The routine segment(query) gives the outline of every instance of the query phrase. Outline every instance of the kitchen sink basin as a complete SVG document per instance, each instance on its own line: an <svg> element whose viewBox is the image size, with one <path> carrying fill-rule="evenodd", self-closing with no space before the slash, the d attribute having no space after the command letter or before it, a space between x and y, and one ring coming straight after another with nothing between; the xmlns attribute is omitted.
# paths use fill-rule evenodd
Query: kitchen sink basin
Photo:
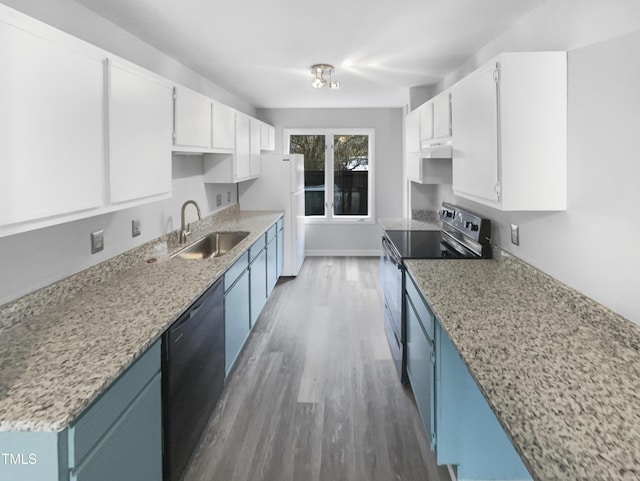
<svg viewBox="0 0 640 481"><path fill-rule="evenodd" d="M215 257L219 257L225 254L249 235L250 232L242 231L236 232L214 232L201 239L195 243L173 254L172 257L179 257L185 259L207 259Z"/></svg>

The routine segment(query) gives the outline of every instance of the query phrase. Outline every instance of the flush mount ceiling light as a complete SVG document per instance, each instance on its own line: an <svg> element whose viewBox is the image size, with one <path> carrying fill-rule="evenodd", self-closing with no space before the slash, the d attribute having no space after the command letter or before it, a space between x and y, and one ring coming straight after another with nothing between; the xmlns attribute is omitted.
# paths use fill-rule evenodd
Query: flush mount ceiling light
<svg viewBox="0 0 640 481"><path fill-rule="evenodd" d="M324 87L322 86L328 85L332 89L340 89L340 84L336 81L332 81L332 75L334 68L332 65L324 64L316 64L311 67L311 72L314 76L312 83L313 87L318 89Z"/></svg>

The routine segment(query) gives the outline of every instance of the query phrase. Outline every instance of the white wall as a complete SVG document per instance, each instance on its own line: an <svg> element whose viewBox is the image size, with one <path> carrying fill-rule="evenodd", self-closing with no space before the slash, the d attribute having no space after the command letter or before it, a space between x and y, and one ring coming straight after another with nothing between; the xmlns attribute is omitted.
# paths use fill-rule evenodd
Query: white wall
<svg viewBox="0 0 640 481"><path fill-rule="evenodd" d="M640 164L638 157L640 146L640 2L625 0L610 1L586 0L549 0L481 50L460 69L448 76L440 87L446 86L501 51L568 49L568 209L564 212L501 212L452 195L451 186L439 186L440 199L464 206L493 220L493 239L501 247L640 325L640 304L637 297L640 284L640 250L636 248L640 235ZM509 227L511 223L520 225L520 247L510 244Z"/></svg>
<svg viewBox="0 0 640 481"><path fill-rule="evenodd" d="M215 210L216 193L222 194L223 207L237 201L236 185L203 185L203 161L201 156L173 156L173 197L168 200L8 237L0 238L0 305L123 252L180 227L180 207L186 199L195 199L200 205L204 216ZM70 0L1 0L7 5L179 83L201 92L255 117L255 108L112 23ZM105 250L95 255L90 254L89 233L99 229L105 229ZM142 235L133 239L131 235L131 222L134 218L142 221ZM227 202L227 192L231 192L231 202ZM195 215L190 209L189 215Z"/></svg>
<svg viewBox="0 0 640 481"><path fill-rule="evenodd" d="M0 304L8 302L140 245L180 227L180 211L182 203L188 199L194 199L199 204L203 216L216 210L216 194L222 194L222 208L237 202L236 184L204 184L202 156L176 156L172 160L173 178L173 196L169 199L112 213L102 215L11 236L0 238ZM92 256L90 248L90 233L104 228L104 250ZM131 237L131 223L133 219L141 219L141 236ZM187 207L186 221L195 221L197 217L194 207ZM231 192L231 201L227 202L227 192Z"/></svg>
<svg viewBox="0 0 640 481"><path fill-rule="evenodd" d="M392 217L402 217L403 212L402 191L403 182L402 161L402 108L377 108L375 109L258 109L258 117L276 127L276 152L283 153L283 129L293 128L375 128L375 214L377 218ZM306 250L314 254L323 254L376 255L380 249L380 227L376 224L322 225L309 223L306 227Z"/></svg>

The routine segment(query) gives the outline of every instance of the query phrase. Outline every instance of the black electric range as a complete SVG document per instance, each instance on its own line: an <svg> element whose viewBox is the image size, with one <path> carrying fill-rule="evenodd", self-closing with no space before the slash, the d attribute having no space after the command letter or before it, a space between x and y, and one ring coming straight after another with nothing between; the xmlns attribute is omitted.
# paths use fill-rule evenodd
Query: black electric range
<svg viewBox="0 0 640 481"><path fill-rule="evenodd" d="M444 202L438 216L442 223L442 229L433 231L403 230L386 230L382 238L382 251L381 268L384 309L384 323L393 358L403 383L407 383L405 345L406 333L403 294L405 283L404 259L487 259L493 256L490 241L490 221L463 209Z"/></svg>

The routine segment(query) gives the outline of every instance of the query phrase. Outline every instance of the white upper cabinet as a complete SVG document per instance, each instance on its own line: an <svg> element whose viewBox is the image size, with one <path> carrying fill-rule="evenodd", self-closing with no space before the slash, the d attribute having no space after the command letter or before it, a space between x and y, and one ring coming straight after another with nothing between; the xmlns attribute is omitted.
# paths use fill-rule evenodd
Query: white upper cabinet
<svg viewBox="0 0 640 481"><path fill-rule="evenodd" d="M417 111L419 112L420 136L420 147L422 148L427 145L433 137L433 104L430 102L428 102L418 107Z"/></svg>
<svg viewBox="0 0 640 481"><path fill-rule="evenodd" d="M260 137L259 122L245 114L235 111L235 136L234 149L229 152L217 152L204 155L204 182L209 183L235 183L250 179L258 176L260 161L259 157ZM258 122L257 136L252 134L251 125ZM257 165L254 157L253 166L252 165L252 144L254 152L258 152Z"/></svg>
<svg viewBox="0 0 640 481"><path fill-rule="evenodd" d="M453 160L453 190L455 194L502 210L554 211L566 209L567 199L567 65L565 52L529 52L502 54L461 81L452 88Z"/></svg>
<svg viewBox="0 0 640 481"><path fill-rule="evenodd" d="M445 91L432 99L433 109L433 141L439 141L449 139L452 135L451 106L451 95L449 91Z"/></svg>
<svg viewBox="0 0 640 481"><path fill-rule="evenodd" d="M171 171L171 146L173 104L172 99L172 85L166 80L125 61L113 58L109 63L108 87L109 139L109 199L111 204L158 196L170 196L172 182Z"/></svg>
<svg viewBox="0 0 640 481"><path fill-rule="evenodd" d="M275 151L275 128L272 126L263 122L261 124L260 147L261 150L271 151Z"/></svg>
<svg viewBox="0 0 640 481"><path fill-rule="evenodd" d="M195 152L211 152L212 144L212 105L210 99L198 93L192 91L183 87L176 87L174 97L174 151Z"/></svg>
<svg viewBox="0 0 640 481"><path fill-rule="evenodd" d="M250 117L244 114L238 112L236 116L236 144L235 148L236 152L236 173L235 177L236 181L239 181L247 179L251 176L251 170L250 165L251 161L250 156L251 137L250 130Z"/></svg>
<svg viewBox="0 0 640 481"><path fill-rule="evenodd" d="M252 118L250 120L250 177L254 178L260 176L261 162L261 138L262 122L256 119Z"/></svg>
<svg viewBox="0 0 640 481"><path fill-rule="evenodd" d="M235 148L235 110L223 104L214 102L212 106L213 110L212 114L213 142L212 147L214 151L232 152Z"/></svg>
<svg viewBox="0 0 640 481"><path fill-rule="evenodd" d="M91 211L104 203L104 77L103 52L70 36L0 5L0 63L2 70L0 77L0 236L24 231L59 222L52 218L64 214Z"/></svg>
<svg viewBox="0 0 640 481"><path fill-rule="evenodd" d="M474 73L472 78L466 79L454 88L453 108L456 136L453 149L453 187L459 196L473 196L478 202L498 204L498 136L497 87L494 79L495 63Z"/></svg>
<svg viewBox="0 0 640 481"><path fill-rule="evenodd" d="M420 135L420 111L416 109L408 113L405 120L405 147L407 153L415 153L420 152L421 148Z"/></svg>

